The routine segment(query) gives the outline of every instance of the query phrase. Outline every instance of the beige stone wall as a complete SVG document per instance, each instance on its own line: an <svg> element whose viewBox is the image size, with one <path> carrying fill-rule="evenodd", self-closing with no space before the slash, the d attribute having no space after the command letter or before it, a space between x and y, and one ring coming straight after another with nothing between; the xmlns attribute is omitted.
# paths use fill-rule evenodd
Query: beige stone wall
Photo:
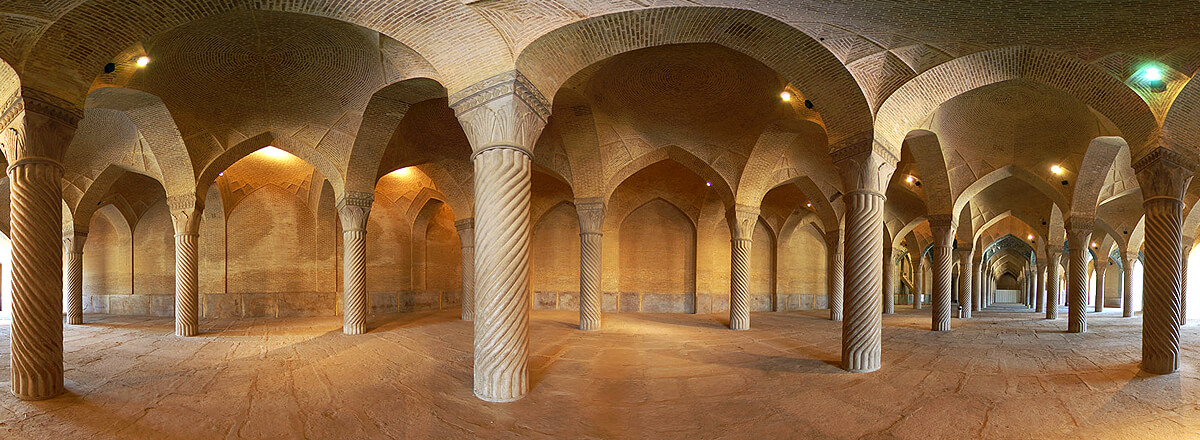
<svg viewBox="0 0 1200 440"><path fill-rule="evenodd" d="M662 312L691 313L695 311L693 302L696 274L696 232L690 220L677 208L661 199L655 199L636 209L625 218L620 227L619 286L620 295L618 309L623 312Z"/></svg>
<svg viewBox="0 0 1200 440"><path fill-rule="evenodd" d="M827 307L826 262L825 242L810 232L811 226L802 226L785 232L786 239L781 242L779 254L778 310L790 310L820 308Z"/></svg>
<svg viewBox="0 0 1200 440"><path fill-rule="evenodd" d="M534 226L531 257L531 265L534 308L541 309L578 310L580 237L578 218L574 206L568 203L560 203L546 212Z"/></svg>
<svg viewBox="0 0 1200 440"><path fill-rule="evenodd" d="M175 265L174 232L170 214L164 199L153 205L146 211L136 225L133 235L133 295L150 295L150 314L157 316L174 316L174 277Z"/></svg>
<svg viewBox="0 0 1200 440"><path fill-rule="evenodd" d="M88 239L85 243L83 263L84 275L83 279L85 312L94 313L150 314L149 302L144 300L140 302L129 300L132 293L132 233L124 216L111 204L99 209L90 222ZM117 298L114 302L109 299Z"/></svg>

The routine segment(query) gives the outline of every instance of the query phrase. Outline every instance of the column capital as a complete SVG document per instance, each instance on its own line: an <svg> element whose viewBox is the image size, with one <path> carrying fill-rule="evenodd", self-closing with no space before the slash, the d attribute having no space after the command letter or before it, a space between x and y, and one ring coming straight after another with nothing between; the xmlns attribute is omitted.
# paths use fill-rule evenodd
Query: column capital
<svg viewBox="0 0 1200 440"><path fill-rule="evenodd" d="M831 249L836 249L841 241L841 235L842 230L841 229L837 230L829 231L824 234L824 239L828 248Z"/></svg>
<svg viewBox="0 0 1200 440"><path fill-rule="evenodd" d="M731 240L751 240L759 215L759 208L738 204L731 210L727 211L727 218L731 231Z"/></svg>
<svg viewBox="0 0 1200 440"><path fill-rule="evenodd" d="M940 246L949 247L953 245L956 231L954 220L952 215L946 214L939 214L927 216L935 246Z"/></svg>
<svg viewBox="0 0 1200 440"><path fill-rule="evenodd" d="M474 220L472 216L468 218L460 219L455 221L455 226L460 238L460 248L474 248Z"/></svg>
<svg viewBox="0 0 1200 440"><path fill-rule="evenodd" d="M598 197L594 198L583 198L575 200L575 208L577 213L579 224L581 234L602 234L603 223L606 211L606 207L602 198Z"/></svg>
<svg viewBox="0 0 1200 440"><path fill-rule="evenodd" d="M87 230L83 230L75 229L77 230L65 232L63 237L64 251L67 252L71 252L82 253L88 234Z"/></svg>
<svg viewBox="0 0 1200 440"><path fill-rule="evenodd" d="M1069 218L1065 227L1066 231L1067 242L1070 250L1082 249L1086 250L1094 227L1094 219L1081 216L1074 216Z"/></svg>
<svg viewBox="0 0 1200 440"><path fill-rule="evenodd" d="M474 227L474 220L472 216L467 218L459 219L455 221L455 227L457 231L461 232L465 230L472 230Z"/></svg>
<svg viewBox="0 0 1200 440"><path fill-rule="evenodd" d="M365 231L370 210L374 199L373 194L356 192L348 192L337 202L336 206L342 226L343 232L354 231Z"/></svg>
<svg viewBox="0 0 1200 440"><path fill-rule="evenodd" d="M511 70L481 81L450 95L449 101L474 151L478 152L495 145L515 146L531 151L547 121L550 114L549 102L526 77L516 70Z"/></svg>
<svg viewBox="0 0 1200 440"><path fill-rule="evenodd" d="M1121 254L1122 261L1123 265L1127 271L1131 271L1133 264L1137 262L1139 258L1138 252L1126 252Z"/></svg>
<svg viewBox="0 0 1200 440"><path fill-rule="evenodd" d="M1145 202L1153 199L1166 198L1181 201L1197 166L1196 160L1159 145L1136 161L1133 165Z"/></svg>
<svg viewBox="0 0 1200 440"><path fill-rule="evenodd" d="M167 196L167 204L172 218L174 229L176 235L195 235L199 233L199 227L200 221L203 211L203 203L192 193Z"/></svg>
<svg viewBox="0 0 1200 440"><path fill-rule="evenodd" d="M0 118L0 127L6 127L0 138L0 146L11 167L24 159L35 159L47 160L57 164L61 161L66 150L82 117L82 111L75 109L68 103L52 95L24 87L19 96L7 104Z"/></svg>
<svg viewBox="0 0 1200 440"><path fill-rule="evenodd" d="M864 139L854 144L835 150L831 154L834 163L839 169L844 186L848 193L857 192L866 192L883 197L890 179L895 170L899 160L889 149L871 139Z"/></svg>
<svg viewBox="0 0 1200 440"><path fill-rule="evenodd" d="M1060 248L1060 246L1048 246L1047 253L1046 251L1048 263L1052 262L1056 264L1059 262L1063 252Z"/></svg>

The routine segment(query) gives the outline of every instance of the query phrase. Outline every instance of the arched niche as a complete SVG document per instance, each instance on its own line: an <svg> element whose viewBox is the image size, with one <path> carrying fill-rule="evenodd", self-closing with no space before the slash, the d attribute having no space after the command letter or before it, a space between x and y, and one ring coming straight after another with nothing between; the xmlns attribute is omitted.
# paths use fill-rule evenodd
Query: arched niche
<svg viewBox="0 0 1200 440"><path fill-rule="evenodd" d="M619 232L620 240L619 264L620 270L618 308L621 312L695 313L696 265L696 230L689 217L675 206L662 199L654 199L632 211L621 223Z"/></svg>
<svg viewBox="0 0 1200 440"><path fill-rule="evenodd" d="M531 257L533 307L539 309L578 310L578 300L580 257L579 225L576 210L572 204L564 202L556 205L548 210L537 220L532 232L533 239Z"/></svg>

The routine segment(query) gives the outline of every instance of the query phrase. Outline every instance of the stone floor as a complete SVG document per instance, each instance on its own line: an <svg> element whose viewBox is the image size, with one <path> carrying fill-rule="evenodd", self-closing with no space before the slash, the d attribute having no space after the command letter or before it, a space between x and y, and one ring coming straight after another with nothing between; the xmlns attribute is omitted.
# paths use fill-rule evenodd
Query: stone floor
<svg viewBox="0 0 1200 440"><path fill-rule="evenodd" d="M471 395L471 326L450 312L401 314L375 317L368 336L344 336L334 318L205 320L200 338L174 338L170 319L88 315L88 326L66 327L67 396L41 402L21 402L6 392L0 395L0 439L431 438L996 438L1177 439L1200 438L1200 325L1185 326L1182 372L1164 376L1138 374L1141 318L1121 319L1117 310L1089 316L1090 334L1064 334L1067 316L1053 322L997 308L966 322L956 319L952 333L929 333L929 312L898 308L898 314L883 318L884 369L870 374L848 374L838 368L840 325L824 319L825 311L753 314L753 330L730 332L719 315L607 315L603 331L586 333L574 330L574 313L542 310L533 314L531 342L533 389L523 401L507 404L484 403ZM8 343L0 347L0 378L9 378ZM8 339L9 327L0 325L0 339Z"/></svg>

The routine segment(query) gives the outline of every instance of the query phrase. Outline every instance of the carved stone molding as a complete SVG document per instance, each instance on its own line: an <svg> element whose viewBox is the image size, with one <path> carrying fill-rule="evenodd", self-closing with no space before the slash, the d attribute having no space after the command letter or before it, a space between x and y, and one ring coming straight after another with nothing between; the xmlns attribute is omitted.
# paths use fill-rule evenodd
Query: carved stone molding
<svg viewBox="0 0 1200 440"><path fill-rule="evenodd" d="M873 141L869 141L843 148L832 153L834 163L839 169L843 183L847 192L864 191L877 194L882 197L898 162L898 158L886 148Z"/></svg>
<svg viewBox="0 0 1200 440"><path fill-rule="evenodd" d="M337 202L336 206L343 229L343 232L352 231L365 231L371 207L374 199L373 194L352 192L346 194Z"/></svg>
<svg viewBox="0 0 1200 440"><path fill-rule="evenodd" d="M727 211L727 217L731 231L731 239L735 241L742 240L752 240L754 229L757 223L760 212L757 208L744 205L736 205L733 210Z"/></svg>
<svg viewBox="0 0 1200 440"><path fill-rule="evenodd" d="M532 149L547 121L550 113L549 103L542 95L523 75L514 70L491 77L454 94L449 100L473 149L478 151L493 145L509 145Z"/></svg>
<svg viewBox="0 0 1200 440"><path fill-rule="evenodd" d="M579 221L580 231L581 234L602 234L602 230L606 208L602 198L586 198L584 199L576 199L575 203L575 207Z"/></svg>
<svg viewBox="0 0 1200 440"><path fill-rule="evenodd" d="M1197 167L1195 160L1172 150L1162 147L1156 147L1133 164L1137 179L1142 190L1144 199L1148 200L1154 198L1169 198L1182 201L1183 195L1187 188L1194 171Z"/></svg>

